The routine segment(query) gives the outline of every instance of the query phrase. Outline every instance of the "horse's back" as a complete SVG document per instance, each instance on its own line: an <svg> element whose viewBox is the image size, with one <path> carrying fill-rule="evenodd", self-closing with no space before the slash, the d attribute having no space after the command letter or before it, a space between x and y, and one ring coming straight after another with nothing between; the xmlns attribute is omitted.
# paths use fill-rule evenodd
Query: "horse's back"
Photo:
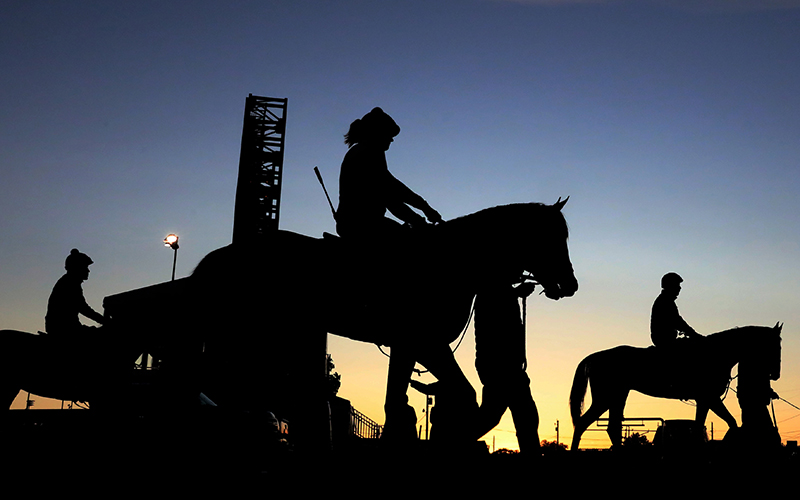
<svg viewBox="0 0 800 500"><path fill-rule="evenodd" d="M28 332L8 329L9 330L0 330L0 351L6 359L5 363L11 362L27 355L30 348L34 347L45 346L45 335L36 334ZM9 355L13 355L14 359L9 359Z"/></svg>
<svg viewBox="0 0 800 500"><path fill-rule="evenodd" d="M3 330L0 330L0 338L8 338L12 337L21 338L35 337L39 337L40 335L29 332L7 329Z"/></svg>
<svg viewBox="0 0 800 500"><path fill-rule="evenodd" d="M597 363L627 363L633 360L637 360L641 358L648 358L653 356L652 346L647 348L636 347L627 345L621 345L611 348L593 353L584 358L584 362Z"/></svg>

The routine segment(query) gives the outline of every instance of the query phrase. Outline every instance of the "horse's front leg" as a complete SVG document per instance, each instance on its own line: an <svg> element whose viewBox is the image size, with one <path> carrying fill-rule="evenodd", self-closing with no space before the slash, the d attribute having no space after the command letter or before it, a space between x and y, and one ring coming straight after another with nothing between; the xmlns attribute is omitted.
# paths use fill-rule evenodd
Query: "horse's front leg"
<svg viewBox="0 0 800 500"><path fill-rule="evenodd" d="M416 360L410 350L404 346L392 346L387 379L387 385L384 409L385 413L385 419L382 437L387 440L402 441L409 441L416 439L416 416L413 408L408 405L407 389L412 375Z"/></svg>
<svg viewBox="0 0 800 500"><path fill-rule="evenodd" d="M738 428L738 424L736 420L729 411L724 404L721 399L713 398L709 404L709 408L727 424L729 428L729 430Z"/></svg>
<svg viewBox="0 0 800 500"><path fill-rule="evenodd" d="M694 434L700 438L704 435L705 431L705 424L707 417L709 409L709 402L704 399L696 399L696 408L695 425Z"/></svg>
<svg viewBox="0 0 800 500"><path fill-rule="evenodd" d="M698 428L703 428L705 425L705 423L709 409L708 401L699 398L696 402L696 410L695 423Z"/></svg>
<svg viewBox="0 0 800 500"><path fill-rule="evenodd" d="M438 380L442 387L442 394L439 394L439 403L446 402L448 408L446 422L441 419L443 415L438 414L435 426L437 436L445 436L444 440L451 444L475 442L479 437L479 410L476 399L476 392L467 379L454 357L447 343L419 350L419 360Z"/></svg>

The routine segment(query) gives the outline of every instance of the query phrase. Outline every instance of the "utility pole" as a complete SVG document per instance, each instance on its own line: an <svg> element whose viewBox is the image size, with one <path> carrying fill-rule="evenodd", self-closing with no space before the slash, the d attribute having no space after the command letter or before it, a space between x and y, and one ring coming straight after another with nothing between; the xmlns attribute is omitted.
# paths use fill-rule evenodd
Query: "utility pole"
<svg viewBox="0 0 800 500"><path fill-rule="evenodd" d="M560 429L559 426L559 420L557 420L555 424L555 428L557 436L556 441L556 445L560 444L560 437L559 433Z"/></svg>

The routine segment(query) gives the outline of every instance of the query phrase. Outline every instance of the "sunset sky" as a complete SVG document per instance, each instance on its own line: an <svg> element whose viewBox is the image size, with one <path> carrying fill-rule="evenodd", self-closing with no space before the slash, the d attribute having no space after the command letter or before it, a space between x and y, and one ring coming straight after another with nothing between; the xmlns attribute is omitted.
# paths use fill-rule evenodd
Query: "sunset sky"
<svg viewBox="0 0 800 500"><path fill-rule="evenodd" d="M372 0L59 2L5 1L0 17L0 170L0 329L43 330L47 299L71 247L86 252L96 261L84 289L89 304L101 311L103 297L170 279L173 253L161 243L166 233L180 234L177 276L186 276L207 252L230 243L244 103L248 94L289 98L280 228L312 236L335 231L330 211L312 170L317 164L335 201L339 167L346 150L342 137L352 120L380 105L403 129L387 154L389 169L448 219L500 204L571 198L563 211L570 225L570 253L581 288L574 297L555 302L535 294L528 301L528 371L541 418L540 438L554 441L557 420L563 443L573 435L566 401L576 365L587 354L621 344L648 346L650 309L664 272L677 271L685 280L678 305L684 318L701 334L741 325L786 323L783 332L783 377L772 386L784 398L800 407L800 217L800 0ZM374 346L330 336L328 346L342 380L340 395L381 424L387 360ZM632 394L625 413L631 417L693 418L694 406ZM800 438L800 412L779 400L774 408L783 440ZM471 326L456 356L479 393ZM498 447L517 447L509 415L493 433ZM583 446L607 446L604 432L586 434ZM725 403L737 419L741 416L733 393ZM425 399L409 391L420 418ZM716 439L727 426L712 415Z"/></svg>

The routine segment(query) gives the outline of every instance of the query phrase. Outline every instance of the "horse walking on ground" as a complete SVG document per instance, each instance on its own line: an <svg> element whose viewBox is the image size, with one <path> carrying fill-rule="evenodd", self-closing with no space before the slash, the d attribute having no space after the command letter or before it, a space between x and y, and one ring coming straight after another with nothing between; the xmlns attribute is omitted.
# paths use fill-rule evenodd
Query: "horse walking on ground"
<svg viewBox="0 0 800 500"><path fill-rule="evenodd" d="M389 246L386 241L354 245L338 238L314 238L281 230L249 245L228 245L205 256L189 278L182 279L181 292L168 303L178 320L174 327L157 332L159 337L174 337L175 353L192 359L182 362L165 359L165 366L189 366L197 369L196 379L203 392L221 407L253 407L283 398L287 407L297 407L321 399L318 380L324 379L327 332L392 348L387 385L385 433L391 435L393 426L414 432L415 418L408 419L407 390L415 363L420 362L467 407L476 407L475 393L448 348L467 324L474 297L479 290L515 284L526 273L542 286L547 297L554 300L574 295L578 287L567 249L568 228L562 211L567 199L551 205L532 203L494 207L415 232ZM46 339L22 332L4 331L0 333L0 351L6 359L25 360L2 366L0 394L9 394L8 407L20 388L53 397L85 391L82 385L105 376L95 369L88 377L66 377L61 385L48 367L59 358ZM160 302L135 308L136 316L146 320ZM105 328L109 336L126 326L112 320ZM180 344L202 344L202 350L180 353ZM296 412L296 423L316 411L306 407Z"/></svg>
<svg viewBox="0 0 800 500"><path fill-rule="evenodd" d="M570 396L570 407L574 428L571 450L578 450L582 434L608 410L609 422L607 431L613 445L618 447L622 443L621 433L624 407L630 390L634 390L650 396L672 399L694 399L697 404L695 420L701 430L704 426L708 411L712 411L725 421L730 428L737 428L737 422L724 405L721 398L728 386L734 364L751 359L767 360L772 379L776 381L780 374L780 336L782 325L777 324L773 327L749 326L731 329L694 340L680 340L677 344L684 344L668 351L657 347L640 348L621 346L591 354L581 361L576 371ZM585 395L590 383L592 403L586 412L582 414Z"/></svg>
<svg viewBox="0 0 800 500"><path fill-rule="evenodd" d="M413 437L415 421L405 396L415 363L420 362L468 407L476 407L474 391L450 352L449 344L458 337L469 319L473 298L480 289L517 282L527 272L543 287L545 295L554 300L574 295L578 286L569 257L567 224L561 211L567 200L551 205L533 203L499 206L409 233L408 237L389 246L385 241L355 245L345 239L331 238L318 239L279 230L266 248L239 248L233 245L216 250L202 260L190 278L195 280L203 298L196 306L202 311L220 311L227 324L208 328L208 345L230 355L216 357L220 373L236 372L235 383L256 379L246 372L263 363L260 356L271 349L270 340L279 337L298 339L306 348L326 333L391 347L385 406L387 437L394 433Z"/></svg>

